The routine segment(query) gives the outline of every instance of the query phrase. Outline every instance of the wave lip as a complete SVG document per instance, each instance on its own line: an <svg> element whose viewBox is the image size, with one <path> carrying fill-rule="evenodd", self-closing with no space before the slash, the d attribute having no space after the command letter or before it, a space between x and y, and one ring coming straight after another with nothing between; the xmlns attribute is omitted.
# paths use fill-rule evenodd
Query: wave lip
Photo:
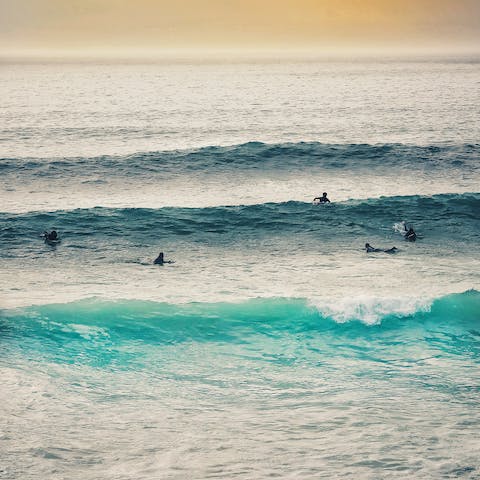
<svg viewBox="0 0 480 480"><path fill-rule="evenodd" d="M416 311L411 305L407 308L404 301L397 305L391 303L389 311L383 301L364 303L363 307L341 312L329 310L322 306L313 307L307 300L286 298L254 299L243 303L183 304L170 304L132 300L113 302L92 299L66 304L36 306L20 309L0 311L0 337L7 362L10 355L15 363L19 355L50 363L70 364L119 369L149 369L155 363L161 365L170 358L175 358L176 345L208 345L242 355L251 355L253 351L256 358L265 360L265 356L257 353L268 349L275 353L291 347L302 351L301 356L307 358L313 353L322 361L340 355L350 359L360 351L368 356L390 352L404 343L417 352L419 348L457 355L476 357L480 351L478 347L480 316L480 292L473 290L458 294L448 295L420 305ZM283 355L274 354L284 364L290 361Z"/></svg>
<svg viewBox="0 0 480 480"><path fill-rule="evenodd" d="M358 322L368 326L381 325L390 321L423 321L435 318L454 323L459 320L470 320L480 322L480 292L473 289L462 293L452 294L433 299L424 299L364 296L340 301L319 303L303 299L281 298L257 298L238 303L188 303L174 304L140 300L124 300L110 301L92 298L64 304L52 304L5 310L0 310L2 317L7 320L13 318L36 322L41 319L60 325L70 323L73 319L77 324L94 325L100 327L114 327L119 324L128 324L131 328L142 327L148 324L161 326L162 322L168 321L171 326L191 324L192 328L196 328L196 322L220 325L224 322L233 326L252 326L267 323L287 329L302 325L306 328L319 327L324 323L333 322L340 326L347 323Z"/></svg>

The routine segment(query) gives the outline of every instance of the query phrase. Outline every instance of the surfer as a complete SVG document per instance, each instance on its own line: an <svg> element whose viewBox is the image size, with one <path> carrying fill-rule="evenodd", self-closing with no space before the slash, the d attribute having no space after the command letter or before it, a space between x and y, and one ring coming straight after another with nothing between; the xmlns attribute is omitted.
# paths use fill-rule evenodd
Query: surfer
<svg viewBox="0 0 480 480"><path fill-rule="evenodd" d="M168 261L164 260L164 253L162 252L160 252L158 256L154 261L153 263L157 265L163 265L167 263L169 264L176 263L173 261Z"/></svg>
<svg viewBox="0 0 480 480"><path fill-rule="evenodd" d="M315 202L322 203L331 203L329 199L327 197L327 192L323 192L322 197L315 197L313 201Z"/></svg>
<svg viewBox="0 0 480 480"><path fill-rule="evenodd" d="M407 228L405 224L405 229L406 233L404 234L405 240L412 242L416 241L417 236L415 232L411 226L407 231Z"/></svg>
<svg viewBox="0 0 480 480"><path fill-rule="evenodd" d="M50 231L52 232L45 231L44 234L44 238L47 240L56 240L58 239L58 235L56 231L54 230Z"/></svg>
<svg viewBox="0 0 480 480"><path fill-rule="evenodd" d="M379 252L388 253L396 253L397 249L398 250L395 246L389 249L380 249L372 247L369 243L366 243L365 246L366 252L369 253L375 253Z"/></svg>
<svg viewBox="0 0 480 480"><path fill-rule="evenodd" d="M43 235L43 237L46 243L56 243L60 242L57 231L53 230L51 232L45 231Z"/></svg>
<svg viewBox="0 0 480 480"><path fill-rule="evenodd" d="M404 221L399 222L401 223L394 224L394 230L399 233L403 235L406 241L415 242L417 238L417 235L412 226L408 227L406 222Z"/></svg>

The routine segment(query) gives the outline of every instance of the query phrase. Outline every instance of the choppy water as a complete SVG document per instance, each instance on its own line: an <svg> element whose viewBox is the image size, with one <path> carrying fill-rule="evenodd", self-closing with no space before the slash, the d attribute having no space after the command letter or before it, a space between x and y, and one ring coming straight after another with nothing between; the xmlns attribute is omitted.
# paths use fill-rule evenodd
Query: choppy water
<svg viewBox="0 0 480 480"><path fill-rule="evenodd" d="M5 98L0 114L0 241L0 371L4 387L0 392L0 478L140 479L159 478L480 478L479 408L480 286L480 181L479 63L466 62L227 65L2 65L0 83ZM402 221L413 224L420 238L407 244L394 227ZM398 246L396 255L364 253L366 241L378 247ZM53 227L60 232L61 244L47 246L39 236ZM175 263L159 267L151 263L161 249ZM326 190L333 203L316 207L310 200Z"/></svg>

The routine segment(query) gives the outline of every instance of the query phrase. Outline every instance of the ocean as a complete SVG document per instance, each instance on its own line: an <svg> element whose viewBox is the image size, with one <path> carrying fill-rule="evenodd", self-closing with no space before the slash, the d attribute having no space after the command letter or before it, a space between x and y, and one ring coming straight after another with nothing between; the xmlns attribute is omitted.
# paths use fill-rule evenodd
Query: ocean
<svg viewBox="0 0 480 480"><path fill-rule="evenodd" d="M94 63L3 63L0 67L0 370L0 479L261 479L265 478L420 479L480 478L480 120L480 64L477 59L387 60L365 61L108 64ZM59 232L59 244L45 244L42 233L54 229ZM417 242L405 242L402 221L416 230ZM364 252L367 242L380 249L398 248L394 254ZM311 201L326 191L332 203L316 206ZM161 250L172 264L153 265Z"/></svg>

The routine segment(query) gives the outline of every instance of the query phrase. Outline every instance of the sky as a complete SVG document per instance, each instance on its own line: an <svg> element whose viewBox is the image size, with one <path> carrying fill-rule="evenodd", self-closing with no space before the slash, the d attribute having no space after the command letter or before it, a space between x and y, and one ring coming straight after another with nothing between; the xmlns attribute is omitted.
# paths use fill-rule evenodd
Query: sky
<svg viewBox="0 0 480 480"><path fill-rule="evenodd" d="M335 52L386 51L451 52L464 51L468 53L480 51L480 0L0 0L0 55L91 54L133 55L138 54L153 55L168 51L306 51L327 55Z"/></svg>

